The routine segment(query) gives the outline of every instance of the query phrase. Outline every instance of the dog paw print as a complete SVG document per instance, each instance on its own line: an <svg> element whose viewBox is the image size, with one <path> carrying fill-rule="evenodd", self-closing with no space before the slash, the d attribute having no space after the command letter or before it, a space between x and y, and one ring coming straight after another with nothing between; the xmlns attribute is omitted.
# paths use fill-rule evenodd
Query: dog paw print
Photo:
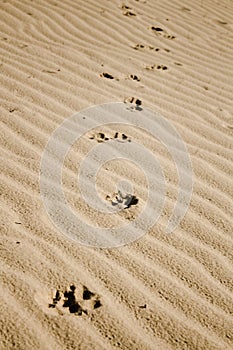
<svg viewBox="0 0 233 350"><path fill-rule="evenodd" d="M144 50L154 51L157 52L161 50L168 52L170 52L170 49L164 48L160 49L162 48L155 47L151 45L137 44L131 47L135 50L143 51Z"/></svg>
<svg viewBox="0 0 233 350"><path fill-rule="evenodd" d="M101 72L100 77L112 80L117 80L117 81L121 80L119 78L115 78L115 77L108 73L102 73ZM138 76L132 74L125 78L126 79L132 79L130 80L138 81L139 83L140 79Z"/></svg>
<svg viewBox="0 0 233 350"><path fill-rule="evenodd" d="M111 74L107 73L101 73L100 76L103 77L107 78L108 79L114 79L114 78Z"/></svg>
<svg viewBox="0 0 233 350"><path fill-rule="evenodd" d="M172 35L170 35L163 29L159 27L158 27L153 26L148 29L150 29L157 35L161 35L165 38L170 39L175 39L176 37Z"/></svg>
<svg viewBox="0 0 233 350"><path fill-rule="evenodd" d="M88 138L93 139L97 139L95 140L99 143L104 142L109 140L109 138L105 136L105 134L101 132L100 132L96 134L94 134L90 137Z"/></svg>
<svg viewBox="0 0 233 350"><path fill-rule="evenodd" d="M137 15L133 12L131 11L125 11L123 14L126 16L130 17L135 16Z"/></svg>
<svg viewBox="0 0 233 350"><path fill-rule="evenodd" d="M130 17L135 16L137 15L132 11L131 12L132 8L126 5L122 5L121 8L123 11L123 15Z"/></svg>
<svg viewBox="0 0 233 350"><path fill-rule="evenodd" d="M132 206L137 204L138 203L138 199L135 195L126 193L125 194L118 190L118 192L113 194L113 196L109 196L109 195L106 196L106 200L111 202L112 206L116 206L120 209L126 209L131 207Z"/></svg>
<svg viewBox="0 0 233 350"><path fill-rule="evenodd" d="M133 49L138 50L146 49L145 48L146 46L142 44L137 44L133 46Z"/></svg>
<svg viewBox="0 0 233 350"><path fill-rule="evenodd" d="M154 65L156 64L149 66L144 67L146 68L144 69L151 70L157 69L160 70L166 70L169 68L167 66L161 65Z"/></svg>
<svg viewBox="0 0 233 350"><path fill-rule="evenodd" d="M131 74L131 75L128 76L128 80L129 79L139 82L141 79L136 75Z"/></svg>
<svg viewBox="0 0 233 350"><path fill-rule="evenodd" d="M123 133L115 132L114 136L110 137L112 136L107 137L104 133L100 132L98 133L93 135L89 137L90 139L95 140L100 143L103 142L110 141L108 140L113 140L113 139L119 142L131 142L131 140L128 136Z"/></svg>
<svg viewBox="0 0 233 350"><path fill-rule="evenodd" d="M130 104L130 107L126 109L135 110L142 111L143 108L141 107L142 103L143 102L139 99L134 97L129 97L124 99L124 103L129 104Z"/></svg>
<svg viewBox="0 0 233 350"><path fill-rule="evenodd" d="M52 302L47 306L50 308L55 308L60 315L64 315L66 313L74 314L80 316L84 314L88 315L91 311L98 308L102 306L102 304L98 295L90 291L86 286L82 286L82 290L78 290L75 285L72 285L64 291L56 290L53 296Z"/></svg>
<svg viewBox="0 0 233 350"><path fill-rule="evenodd" d="M118 132L116 132L114 136L114 140L115 139L119 142L131 142L131 140L128 136L123 133L122 134Z"/></svg>
<svg viewBox="0 0 233 350"><path fill-rule="evenodd" d="M115 79L115 80L119 80L120 79L113 77L111 74L104 72L100 74L100 78L101 77L112 80Z"/></svg>

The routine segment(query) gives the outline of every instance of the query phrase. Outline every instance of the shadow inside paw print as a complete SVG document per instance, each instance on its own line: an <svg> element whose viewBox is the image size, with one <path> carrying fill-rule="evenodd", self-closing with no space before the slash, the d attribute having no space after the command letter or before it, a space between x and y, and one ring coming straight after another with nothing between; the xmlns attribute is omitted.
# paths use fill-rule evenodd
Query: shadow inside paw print
<svg viewBox="0 0 233 350"><path fill-rule="evenodd" d="M94 294L96 293L91 292L86 286L83 286L83 300L89 300L96 295Z"/></svg>
<svg viewBox="0 0 233 350"><path fill-rule="evenodd" d="M92 311L92 310L102 306L99 296L92 292L85 286L83 286L83 293L78 293L75 285L71 285L68 289L64 291L56 290L55 294L52 301L48 306L50 308L56 308L59 314L63 315L66 310L70 313L80 316L84 313L84 314L88 315L88 312ZM85 306L86 301L89 303Z"/></svg>
<svg viewBox="0 0 233 350"><path fill-rule="evenodd" d="M101 73L100 76L108 79L114 79L114 78L111 74L107 73Z"/></svg>
<svg viewBox="0 0 233 350"><path fill-rule="evenodd" d="M165 31L161 28L152 26L151 29L157 32L162 32Z"/></svg>
<svg viewBox="0 0 233 350"><path fill-rule="evenodd" d="M126 5L123 5L121 6L122 10L130 10L132 8Z"/></svg>
<svg viewBox="0 0 233 350"><path fill-rule="evenodd" d="M69 312L72 313L76 313L79 315L81 315L83 310L85 313L85 309L84 311L81 306L78 302L75 297L75 286L71 285L73 286L70 286L70 291L65 291L64 294L64 300L63 307L65 307L69 308Z"/></svg>

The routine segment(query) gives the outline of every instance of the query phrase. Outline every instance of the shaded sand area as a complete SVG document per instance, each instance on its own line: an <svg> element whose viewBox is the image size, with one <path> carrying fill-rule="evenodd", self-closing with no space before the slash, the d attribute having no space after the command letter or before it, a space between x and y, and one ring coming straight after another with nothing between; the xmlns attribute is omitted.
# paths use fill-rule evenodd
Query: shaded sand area
<svg viewBox="0 0 233 350"><path fill-rule="evenodd" d="M1 158L0 315L1 349L63 349L182 349L229 350L233 348L233 308L232 259L233 235L232 206L233 184L232 176L233 140L233 1L203 1L112 1L30 0L16 1L10 0L0 2L1 26L0 40L1 98ZM133 163L117 160L103 165L96 181L101 197L116 204L115 185L122 177L131 180L135 188L134 206L123 202L123 211L111 219L85 204L79 191L77 176L80 163L90 149L106 139L132 140L142 144L153 153L163 169L166 180L166 202L160 219L141 239L122 247L111 249L92 248L73 242L56 229L46 213L40 193L39 180L41 158L45 147L52 133L64 120L80 110L99 104L124 101L160 113L176 128L186 145L192 161L194 187L189 209L179 226L169 236L164 230L177 198L178 179L174 162L164 146L145 131L119 125L105 127L86 134L74 145L64 164L63 185L68 204L86 221L106 228L133 221L147 201L147 184L143 172Z"/></svg>

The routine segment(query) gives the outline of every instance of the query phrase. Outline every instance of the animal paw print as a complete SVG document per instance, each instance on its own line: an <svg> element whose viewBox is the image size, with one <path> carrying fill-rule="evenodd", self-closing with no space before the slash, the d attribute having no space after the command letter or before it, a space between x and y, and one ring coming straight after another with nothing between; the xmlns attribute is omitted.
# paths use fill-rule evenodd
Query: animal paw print
<svg viewBox="0 0 233 350"><path fill-rule="evenodd" d="M82 290L77 290L76 285L72 285L63 292L57 289L54 294L52 301L48 306L50 308L55 308L60 315L64 315L65 313L69 313L74 314L80 316L84 314L88 315L92 311L102 306L102 304L98 295L92 292L85 286L82 287Z"/></svg>
<svg viewBox="0 0 233 350"><path fill-rule="evenodd" d="M125 98L124 101L124 103L131 104L130 108L127 109L134 110L142 111L143 108L139 106L143 105L142 104L142 101L140 99L133 97L128 97L130 98Z"/></svg>
<svg viewBox="0 0 233 350"><path fill-rule="evenodd" d="M105 142L103 141L107 141L109 140L108 136L107 138L104 133L100 132L100 133L95 134L90 137L90 139L96 139L98 143Z"/></svg>
<svg viewBox="0 0 233 350"><path fill-rule="evenodd" d="M110 79L114 79L114 78L111 74L107 73L101 73L100 75L103 77Z"/></svg>
<svg viewBox="0 0 233 350"><path fill-rule="evenodd" d="M137 50L144 49L146 46L142 44L135 44L137 45L133 46L133 49Z"/></svg>
<svg viewBox="0 0 233 350"><path fill-rule="evenodd" d="M104 133L100 132L100 133L95 134L88 138L95 140L93 139L96 139L99 143L111 140L113 140L113 139L119 142L131 142L131 140L128 136L123 133L116 132L113 137L107 137Z"/></svg>
<svg viewBox="0 0 233 350"><path fill-rule="evenodd" d="M157 47L152 46L152 45L137 44L131 47L135 50L147 50L154 51L159 52L157 51L163 50L167 52L170 52L170 49L165 49L167 48L161 49Z"/></svg>
<svg viewBox="0 0 233 350"><path fill-rule="evenodd" d="M136 196L131 194L125 193L125 194L118 190L118 192L113 194L113 196L111 196L107 195L106 198L107 201L110 201L113 206L117 206L120 209L125 209L129 208L133 205L136 205L138 202L138 200Z"/></svg>
<svg viewBox="0 0 233 350"><path fill-rule="evenodd" d="M119 78L115 78L115 77L108 73L102 73L101 72L100 77L106 78L111 80L115 80L114 79L118 81L120 80ZM135 75L132 74L130 75L124 79L129 79L137 81L140 81L140 78Z"/></svg>
<svg viewBox="0 0 233 350"><path fill-rule="evenodd" d="M150 70L159 69L163 70L167 70L169 68L167 66L161 65L156 65L158 66L154 65L150 65L152 66L146 66L145 69Z"/></svg>
<svg viewBox="0 0 233 350"><path fill-rule="evenodd" d="M114 78L111 74L107 73L103 72L105 73L101 73L100 76L108 79L113 80L113 79L120 80L118 78Z"/></svg>
<svg viewBox="0 0 233 350"><path fill-rule="evenodd" d="M171 40L176 38L175 36L171 35L170 35L163 29L159 27L155 27L153 26L149 28L157 35L162 35L164 38L171 39Z"/></svg>
<svg viewBox="0 0 233 350"><path fill-rule="evenodd" d="M131 140L127 135L123 134L125 133L119 134L117 131L114 136L114 139L117 139L117 141L122 142L131 142Z"/></svg>
<svg viewBox="0 0 233 350"><path fill-rule="evenodd" d="M138 82L141 80L137 75L134 75L132 74L128 76L128 79L134 80Z"/></svg>
<svg viewBox="0 0 233 350"><path fill-rule="evenodd" d="M136 16L136 14L132 11L130 10L132 10L131 7L130 7L126 5L122 5L122 10L124 10L123 15L130 17L132 16Z"/></svg>
<svg viewBox="0 0 233 350"><path fill-rule="evenodd" d="M134 16L135 16L137 15L133 12L131 11L127 11L123 13L124 15L129 17Z"/></svg>

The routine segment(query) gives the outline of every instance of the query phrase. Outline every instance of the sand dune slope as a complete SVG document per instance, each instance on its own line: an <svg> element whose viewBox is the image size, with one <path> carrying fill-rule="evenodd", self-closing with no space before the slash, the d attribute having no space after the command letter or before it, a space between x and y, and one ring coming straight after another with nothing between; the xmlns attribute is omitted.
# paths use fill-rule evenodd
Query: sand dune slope
<svg viewBox="0 0 233 350"><path fill-rule="evenodd" d="M232 175L233 89L233 3L227 0L219 1L163 1L130 0L126 2L105 0L97 1L48 0L28 1L7 0L1 2L0 64L1 74L1 209L0 320L1 349L191 349L233 349L233 343L233 234L232 207L233 185ZM99 174L97 185L103 198L113 194L116 183L123 177L133 182L138 203L112 218L87 206L81 197L76 179L80 164L90 149L103 141L98 133L103 133L108 139L118 134L143 145L155 155L163 170L166 180L166 204L158 222L139 240L118 248L107 249L84 246L74 242L57 230L47 215L40 193L39 179L41 156L52 133L62 122L75 113L90 106L113 102L141 100L141 107L160 113L175 127L185 143L191 158L193 171L193 191L190 206L183 220L172 234L166 234L164 229L176 201L178 181L175 164L165 147L144 131L130 126L116 125L90 131L73 146L64 164L64 192L70 205L83 219L97 226L109 227L134 220L147 200L147 187L144 173L134 163L120 160L104 165Z"/></svg>

